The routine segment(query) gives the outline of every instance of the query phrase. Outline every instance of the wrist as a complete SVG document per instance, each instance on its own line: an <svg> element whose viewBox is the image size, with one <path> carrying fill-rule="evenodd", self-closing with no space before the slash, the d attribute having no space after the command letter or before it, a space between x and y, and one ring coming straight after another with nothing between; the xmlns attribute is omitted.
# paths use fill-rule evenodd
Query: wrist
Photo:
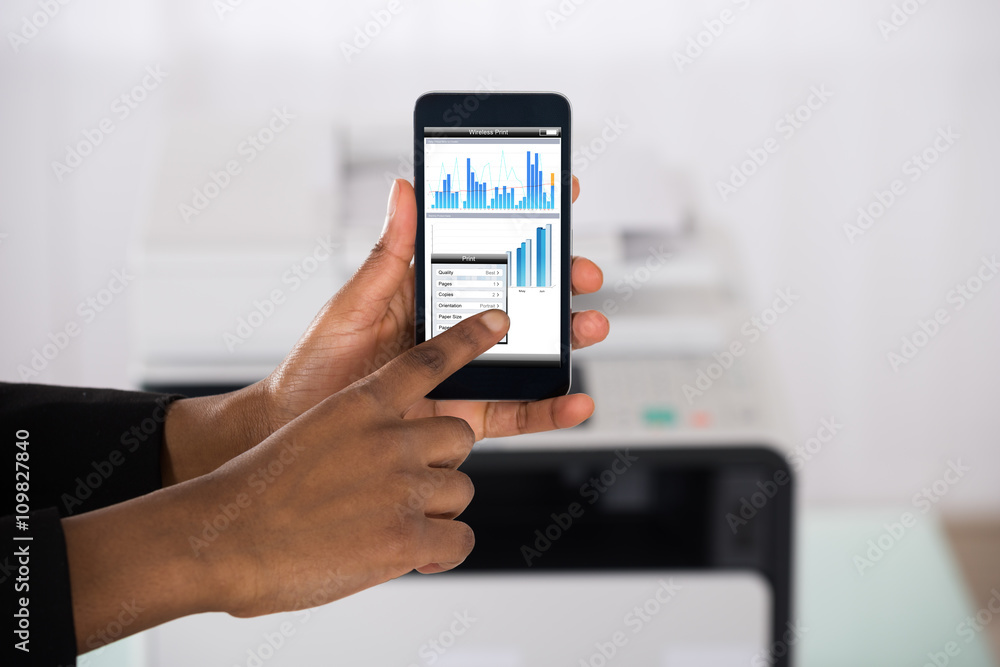
<svg viewBox="0 0 1000 667"><path fill-rule="evenodd" d="M171 404L166 417L161 457L162 483L165 487L205 475L264 440L271 434L273 421L270 394L267 383L263 381L229 393L203 397L180 399Z"/></svg>
<svg viewBox="0 0 1000 667"><path fill-rule="evenodd" d="M233 586L225 577L231 575L219 559L196 554L191 545L191 536L200 534L207 504L199 501L197 485L185 484L162 490L122 503L79 515L63 518L62 523L66 543L77 646L81 653L171 620L194 613L227 610Z"/></svg>

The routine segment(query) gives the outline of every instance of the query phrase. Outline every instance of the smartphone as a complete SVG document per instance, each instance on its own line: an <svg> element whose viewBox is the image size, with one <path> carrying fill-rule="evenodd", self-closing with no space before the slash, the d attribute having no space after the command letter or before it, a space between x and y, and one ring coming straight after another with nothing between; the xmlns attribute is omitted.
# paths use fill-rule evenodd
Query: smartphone
<svg viewBox="0 0 1000 667"><path fill-rule="evenodd" d="M427 396L436 399L532 401L568 393L570 385L571 241L570 210L572 191L571 159L571 110L567 98L557 93L506 93L486 92L432 92L418 98L414 112L414 165L418 223L415 252L416 294L415 340L418 345L474 314L494 307L506 311L510 319L509 332L499 343L450 377Z"/></svg>

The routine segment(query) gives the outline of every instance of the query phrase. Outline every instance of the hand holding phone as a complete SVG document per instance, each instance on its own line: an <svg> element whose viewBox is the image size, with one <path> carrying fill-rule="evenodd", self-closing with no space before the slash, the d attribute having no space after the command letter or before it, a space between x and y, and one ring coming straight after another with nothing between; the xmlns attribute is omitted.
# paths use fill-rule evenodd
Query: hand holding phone
<svg viewBox="0 0 1000 667"><path fill-rule="evenodd" d="M536 400L568 393L571 377L571 240L570 211L573 183L570 167L570 106L563 96L552 93L430 93L418 99L414 113L415 151L415 186L417 205L415 343L430 339L476 313L493 308L506 311L512 322L507 336L435 389L429 398L479 400Z"/></svg>

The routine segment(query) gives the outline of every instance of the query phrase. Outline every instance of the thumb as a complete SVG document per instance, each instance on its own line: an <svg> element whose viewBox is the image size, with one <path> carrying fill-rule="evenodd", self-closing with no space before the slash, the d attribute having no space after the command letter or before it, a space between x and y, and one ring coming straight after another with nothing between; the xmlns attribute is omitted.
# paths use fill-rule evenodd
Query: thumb
<svg viewBox="0 0 1000 667"><path fill-rule="evenodd" d="M381 235L366 260L345 285L337 297L338 305L349 311L369 314L373 321L384 312L388 303L396 293L405 278L414 253L417 217L415 196L412 186L405 179L395 179L390 192L385 222Z"/></svg>

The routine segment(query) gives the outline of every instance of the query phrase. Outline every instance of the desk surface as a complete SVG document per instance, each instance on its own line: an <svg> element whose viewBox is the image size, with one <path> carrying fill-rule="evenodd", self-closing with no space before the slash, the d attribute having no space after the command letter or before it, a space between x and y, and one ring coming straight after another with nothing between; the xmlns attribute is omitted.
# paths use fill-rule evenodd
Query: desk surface
<svg viewBox="0 0 1000 667"><path fill-rule="evenodd" d="M897 667L931 664L928 654L943 654L951 641L953 656L938 655L939 663L951 667L988 667L993 665L982 632L976 632L965 620L975 613L941 527L933 516L917 515L916 520L878 561L860 573L853 556L867 557L868 539L877 542L886 531L885 524L897 523L905 509L880 511L864 510L807 510L800 513L796 559L798 564L795 615L801 639L796 647L796 664L806 667ZM80 667L109 667L147 665L145 635L138 635L81 657Z"/></svg>
<svg viewBox="0 0 1000 667"><path fill-rule="evenodd" d="M868 560L869 539L889 546L891 540L885 524L898 523L905 509L877 511L865 510L815 510L802 512L798 535L796 616L805 628L796 664L811 667L911 666L934 665L928 654L941 654L952 641L954 656L936 656L941 664L950 667L985 667L993 665L982 631L977 633L965 620L975 613L940 524L933 515L921 515L909 508L916 520L871 567L854 562L855 554Z"/></svg>

